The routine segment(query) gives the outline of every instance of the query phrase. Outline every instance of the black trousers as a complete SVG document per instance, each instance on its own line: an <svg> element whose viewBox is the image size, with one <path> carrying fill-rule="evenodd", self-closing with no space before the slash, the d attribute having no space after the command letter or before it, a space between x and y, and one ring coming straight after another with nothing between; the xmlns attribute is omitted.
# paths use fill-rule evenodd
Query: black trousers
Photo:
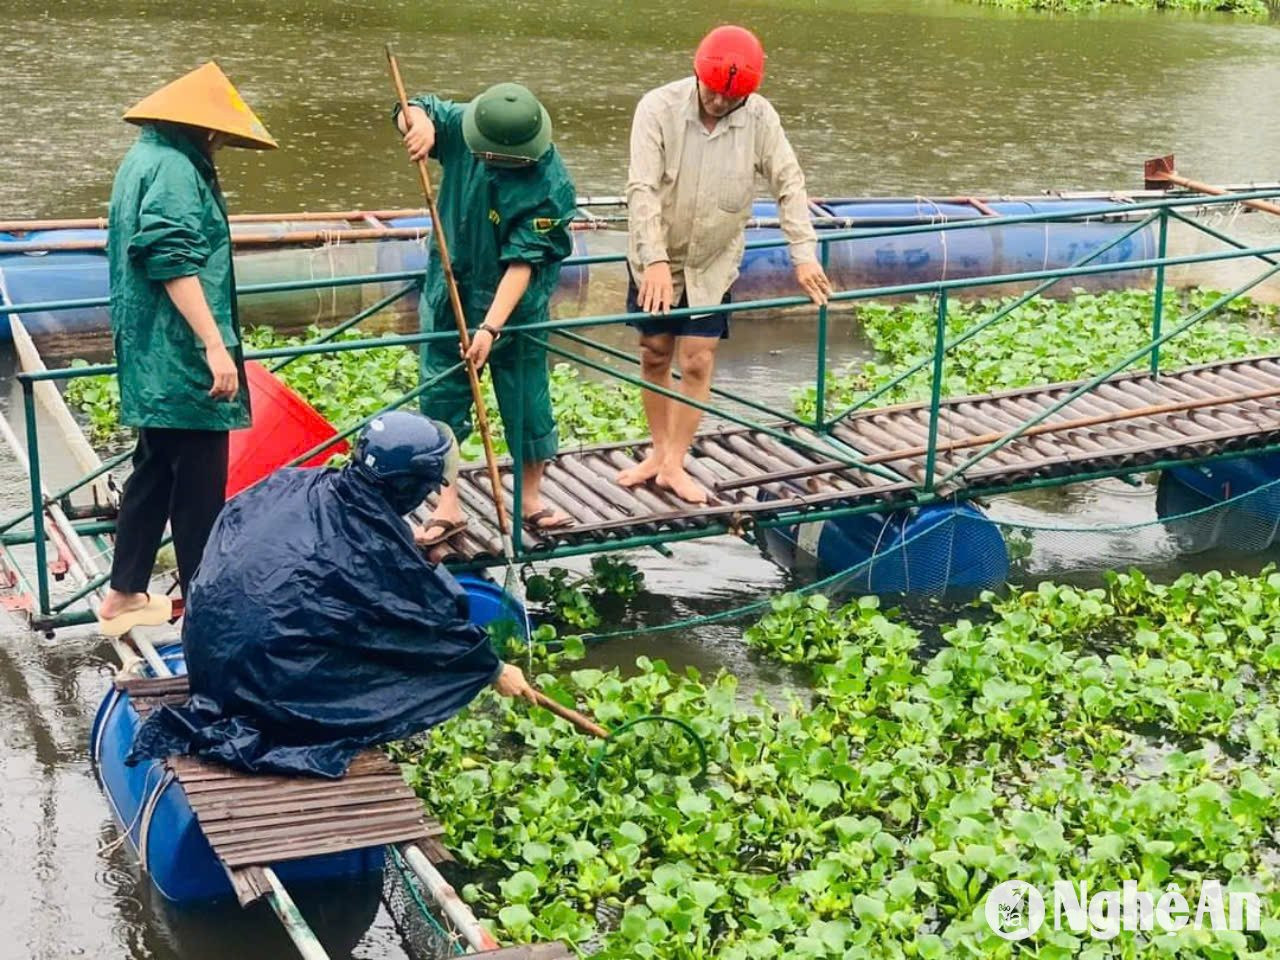
<svg viewBox="0 0 1280 960"><path fill-rule="evenodd" d="M171 525L182 594L186 597L189 582L196 572L211 530L224 503L228 464L228 433L223 431L141 428L133 457L133 472L125 483L118 517L110 585L114 590L130 593L146 592L166 523Z"/></svg>

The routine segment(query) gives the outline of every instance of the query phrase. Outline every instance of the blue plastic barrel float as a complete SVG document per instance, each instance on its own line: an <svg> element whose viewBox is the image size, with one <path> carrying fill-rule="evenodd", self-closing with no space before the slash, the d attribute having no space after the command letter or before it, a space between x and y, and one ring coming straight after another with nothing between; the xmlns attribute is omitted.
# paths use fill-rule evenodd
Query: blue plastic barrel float
<svg viewBox="0 0 1280 960"><path fill-rule="evenodd" d="M839 289L857 289L1066 268L1119 236L1132 224L1097 220L1015 224L854 238L831 243L827 271ZM814 215L868 221L862 229L988 219L979 209L967 204L922 200L845 200L812 205ZM792 268L786 247L747 250L734 294L741 299L793 293ZM1048 199L1041 201L993 201L988 206L1002 217L1052 213L1064 216L1099 207L1097 202ZM1148 226L1097 258L1095 264L1121 264L1155 256L1155 227ZM1148 272L1128 271L1065 279L1062 288L1119 289L1141 285L1149 279ZM778 228L753 228L747 231L747 241L780 239ZM756 217L776 217L776 205L757 202L752 211ZM818 228L818 237L848 229L829 225ZM995 290L978 290L977 295L993 295ZM1124 213L1125 205L1115 204L1116 213Z"/></svg>
<svg viewBox="0 0 1280 960"><path fill-rule="evenodd" d="M0 268L9 305L42 302L86 299L106 297L109 286L107 260L104 251L7 252L19 244L85 241L101 242L105 239L106 231L86 229L39 230L19 237L8 235L0 236ZM109 323L107 306L55 311L22 311L20 315L27 330L34 336L66 335L91 330L107 330ZM0 341L12 338L7 320L0 325Z"/></svg>
<svg viewBox="0 0 1280 960"><path fill-rule="evenodd" d="M767 557L784 568L811 577L826 577L844 571L851 571L843 587L866 594L897 595L918 598L971 594L998 587L1008 579L1009 555L1001 530L978 508L968 504L941 504L902 509L888 514L867 513L762 530L761 546ZM760 499L773 499L762 493Z"/></svg>
<svg viewBox="0 0 1280 960"><path fill-rule="evenodd" d="M377 268L379 273L408 272L425 271L428 257L428 246L425 238L431 230L430 216L391 218L385 223L391 228L417 228L424 232L424 240L407 239L379 241ZM585 303L589 273L588 265L569 265L562 267L552 302L570 310L578 309ZM589 253L587 238L589 231L575 230L571 232L574 244L572 256L583 257ZM406 308L417 309L417 292L405 298ZM390 286L385 293L393 292Z"/></svg>
<svg viewBox="0 0 1280 960"><path fill-rule="evenodd" d="M118 824L125 827L130 846L162 897L178 904L233 896L232 886L195 819L182 786L166 778L165 762L156 760L128 766L124 763L140 721L127 693L112 688L100 703L90 734L91 755L108 802ZM273 866L282 882L326 880L363 875L383 869L383 847L377 846L300 860L282 862ZM510 617L523 627L523 607L493 582L478 576L464 574L457 577L471 600L471 620L483 628L499 618ZM159 648L160 656L176 675L186 674L181 644L174 643Z"/></svg>
<svg viewBox="0 0 1280 960"><path fill-rule="evenodd" d="M1218 548L1242 552L1258 552L1275 543L1280 532L1280 454L1265 454L1218 460L1195 466L1177 467L1162 471L1157 486L1157 515L1181 552L1192 553Z"/></svg>

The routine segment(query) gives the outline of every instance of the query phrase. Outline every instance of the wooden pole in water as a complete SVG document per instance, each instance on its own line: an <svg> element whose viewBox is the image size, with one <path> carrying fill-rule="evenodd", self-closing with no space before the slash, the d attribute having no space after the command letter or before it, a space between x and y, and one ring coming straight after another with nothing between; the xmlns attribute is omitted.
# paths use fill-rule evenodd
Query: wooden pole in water
<svg viewBox="0 0 1280 960"><path fill-rule="evenodd" d="M1175 167L1175 156L1171 154L1147 160L1144 165L1144 177L1147 187L1157 187L1162 184L1173 184L1189 190L1214 196L1221 196L1231 192L1225 188L1208 184L1188 178L1177 173ZM1262 200L1241 200L1241 205L1280 216L1280 205Z"/></svg>
<svg viewBox="0 0 1280 960"><path fill-rule="evenodd" d="M314 933L308 925L296 905L279 879L270 867L263 867L262 871L271 888L267 895L267 900L304 960L329 960L328 954Z"/></svg>
<svg viewBox="0 0 1280 960"><path fill-rule="evenodd" d="M578 711L566 707L535 689L535 694L538 704L558 716L568 721L580 730L593 736L606 740L610 736L608 731Z"/></svg>

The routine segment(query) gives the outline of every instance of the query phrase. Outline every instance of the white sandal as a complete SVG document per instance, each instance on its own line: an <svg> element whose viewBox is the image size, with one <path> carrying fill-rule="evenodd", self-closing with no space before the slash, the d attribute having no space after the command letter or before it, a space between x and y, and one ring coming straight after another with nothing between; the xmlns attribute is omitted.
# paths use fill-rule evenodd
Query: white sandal
<svg viewBox="0 0 1280 960"><path fill-rule="evenodd" d="M147 604L132 610L126 611L112 618L104 619L99 615L98 624L100 633L107 637L121 637L135 627L144 626L161 626L167 624L172 617L172 600L166 595L152 595L147 593Z"/></svg>

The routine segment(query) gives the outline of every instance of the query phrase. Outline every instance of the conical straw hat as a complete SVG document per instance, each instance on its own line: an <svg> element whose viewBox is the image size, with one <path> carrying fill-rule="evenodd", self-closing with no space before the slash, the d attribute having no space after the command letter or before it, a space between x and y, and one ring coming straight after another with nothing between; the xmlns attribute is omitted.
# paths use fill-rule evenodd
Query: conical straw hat
<svg viewBox="0 0 1280 960"><path fill-rule="evenodd" d="M229 145L257 149L275 149L278 145L217 64L211 61L163 87L145 98L125 113L123 119L130 122L165 121L197 127L227 134Z"/></svg>

